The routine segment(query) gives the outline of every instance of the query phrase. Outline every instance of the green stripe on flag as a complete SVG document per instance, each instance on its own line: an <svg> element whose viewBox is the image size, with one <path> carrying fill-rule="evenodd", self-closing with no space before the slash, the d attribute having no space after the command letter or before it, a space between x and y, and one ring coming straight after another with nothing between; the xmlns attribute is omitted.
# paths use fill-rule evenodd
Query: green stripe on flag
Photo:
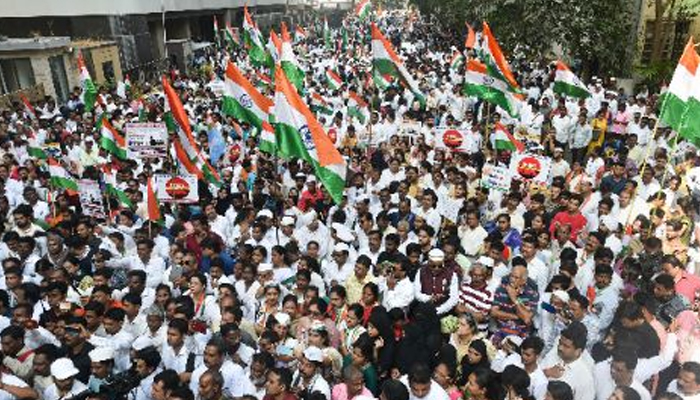
<svg viewBox="0 0 700 400"><path fill-rule="evenodd" d="M586 90L575 85L571 85L564 82L559 81L555 81L553 89L554 92L560 94L564 94L571 97L578 98L586 98L590 96L590 93Z"/></svg>

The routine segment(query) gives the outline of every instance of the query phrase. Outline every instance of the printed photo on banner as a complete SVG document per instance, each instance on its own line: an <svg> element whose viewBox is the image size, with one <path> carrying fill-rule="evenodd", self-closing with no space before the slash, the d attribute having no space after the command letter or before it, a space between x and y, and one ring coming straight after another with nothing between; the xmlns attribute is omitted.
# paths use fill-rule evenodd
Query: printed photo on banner
<svg viewBox="0 0 700 400"><path fill-rule="evenodd" d="M104 209L102 191L98 182L93 180L78 180L78 192L83 214L99 219L106 219L106 214Z"/></svg>
<svg viewBox="0 0 700 400"><path fill-rule="evenodd" d="M474 153L479 150L479 140L480 136L474 134L468 129L461 129L449 127L435 127L435 147L438 148L447 149L455 152Z"/></svg>
<svg viewBox="0 0 700 400"><path fill-rule="evenodd" d="M168 137L166 125L163 123L130 123L125 126L128 158L156 158L167 157L167 153Z"/></svg>
<svg viewBox="0 0 700 400"><path fill-rule="evenodd" d="M529 181L541 184L545 184L549 182L549 178L551 167L551 160L549 157L526 153L514 153L511 158L510 169L513 179Z"/></svg>
<svg viewBox="0 0 700 400"><path fill-rule="evenodd" d="M157 199L163 202L178 203L195 203L199 200L198 191L198 183L197 176L192 174L183 174L175 176L164 174L155 174L154 177L155 190Z"/></svg>

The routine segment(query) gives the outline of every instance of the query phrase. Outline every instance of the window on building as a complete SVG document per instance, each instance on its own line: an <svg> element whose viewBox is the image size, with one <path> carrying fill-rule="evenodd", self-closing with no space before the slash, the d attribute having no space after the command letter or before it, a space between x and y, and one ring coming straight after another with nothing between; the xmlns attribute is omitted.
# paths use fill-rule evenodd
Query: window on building
<svg viewBox="0 0 700 400"><path fill-rule="evenodd" d="M35 80L30 58L19 58L17 59L4 59L0 60L0 92L5 93L10 93L23 89L32 88L35 84Z"/></svg>
<svg viewBox="0 0 700 400"><path fill-rule="evenodd" d="M63 55L58 55L49 58L49 62L51 70L52 80L58 102L62 103L67 101L70 90L68 83Z"/></svg>
<svg viewBox="0 0 700 400"><path fill-rule="evenodd" d="M115 76L113 62L111 61L107 61L102 63L102 69L104 80L105 82L109 82L114 80Z"/></svg>

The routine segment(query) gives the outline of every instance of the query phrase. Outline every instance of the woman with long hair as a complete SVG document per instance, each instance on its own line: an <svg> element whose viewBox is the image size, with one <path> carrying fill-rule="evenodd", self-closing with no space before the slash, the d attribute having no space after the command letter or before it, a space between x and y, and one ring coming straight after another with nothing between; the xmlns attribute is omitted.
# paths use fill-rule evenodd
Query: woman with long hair
<svg viewBox="0 0 700 400"><path fill-rule="evenodd" d="M460 385L467 384L470 374L478 369L490 369L490 360L488 356L487 346L484 340L475 340L470 344L466 355L461 360L461 376Z"/></svg>
<svg viewBox="0 0 700 400"><path fill-rule="evenodd" d="M497 374L487 368L479 368L470 372L466 378L465 387L465 392L471 399L478 400L503 400L503 392Z"/></svg>

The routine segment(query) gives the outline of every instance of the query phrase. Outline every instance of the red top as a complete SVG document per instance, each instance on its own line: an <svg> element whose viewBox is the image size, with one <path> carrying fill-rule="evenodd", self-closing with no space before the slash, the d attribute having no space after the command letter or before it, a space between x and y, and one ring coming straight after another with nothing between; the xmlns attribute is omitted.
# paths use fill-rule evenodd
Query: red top
<svg viewBox="0 0 700 400"><path fill-rule="evenodd" d="M308 190L304 190L299 198L297 207L304 212L308 209L314 207L317 202L322 201L324 197L322 191L318 189L316 189L315 193L312 193Z"/></svg>
<svg viewBox="0 0 700 400"><path fill-rule="evenodd" d="M560 211L562 212L557 213L551 222L549 232L553 235L558 225L567 225L571 226L571 234L570 239L574 244L576 241L579 233L586 227L587 223L587 219L579 212L573 215L572 215L565 211Z"/></svg>

